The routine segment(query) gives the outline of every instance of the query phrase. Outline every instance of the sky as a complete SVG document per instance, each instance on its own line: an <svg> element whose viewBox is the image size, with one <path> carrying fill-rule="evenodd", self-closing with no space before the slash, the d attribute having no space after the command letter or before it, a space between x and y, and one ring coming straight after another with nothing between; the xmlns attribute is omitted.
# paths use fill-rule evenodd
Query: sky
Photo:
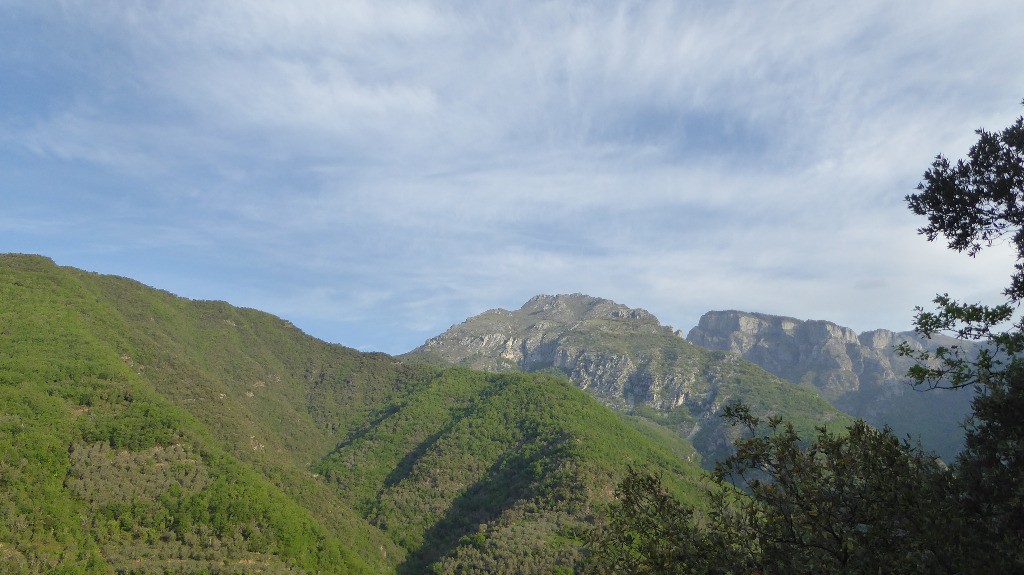
<svg viewBox="0 0 1024 575"><path fill-rule="evenodd" d="M858 330L911 328L914 308L945 292L968 301L997 301L1015 262L1005 245L970 259L916 233L925 222L908 211L905 201L937 154L963 158L981 128L1002 130L1024 112L1024 4L1018 0L565 2L193 1L0 1L0 252L38 253L66 266L124 276L187 298L220 300L277 314L318 338L363 350L402 354L468 317L493 308L517 309L536 294L583 293L646 309L684 333L708 310L734 309L832 321Z"/></svg>

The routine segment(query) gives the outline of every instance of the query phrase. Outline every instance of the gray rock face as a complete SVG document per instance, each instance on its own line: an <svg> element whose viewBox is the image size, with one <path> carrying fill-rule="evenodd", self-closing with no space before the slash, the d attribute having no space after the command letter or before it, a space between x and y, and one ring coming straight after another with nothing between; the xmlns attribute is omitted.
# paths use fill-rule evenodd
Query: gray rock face
<svg viewBox="0 0 1024 575"><path fill-rule="evenodd" d="M650 313L591 296L574 294L535 296L517 311L491 310L464 321L407 354L404 358L448 363L494 372L513 370L549 373L565 377L610 407L625 411L648 407L671 421L670 427L681 436L689 438L709 462L729 450L729 435L734 432L717 416L722 406L730 400L750 397L760 410L819 424L845 417L810 389L794 386L731 354L711 352L688 342ZM786 412L793 403L811 407L811 414ZM795 394L800 400L790 401Z"/></svg>
<svg viewBox="0 0 1024 575"><path fill-rule="evenodd" d="M941 337L926 342L912 332L898 333L882 329L856 334L853 330L825 321L804 321L793 318L738 311L713 311L705 314L686 337L692 343L710 349L732 352L791 382L815 387L836 406L879 427L888 425L899 433L919 437L924 445L949 460L962 448L962 431L958 425L970 412L970 393L939 390L924 392L914 390L905 375L915 361L895 354L894 346L906 340L917 351L940 345L960 345L971 350L972 344Z"/></svg>
<svg viewBox="0 0 1024 575"><path fill-rule="evenodd" d="M687 336L688 341L706 348L733 352L775 374L792 382L814 385L826 398L835 399L859 390L864 384L900 381L913 362L895 354L892 348L896 342L906 340L921 350L921 345L912 334L898 334L885 330L877 330L858 335L851 329L826 321L802 321L794 318L735 311L714 311L705 314Z"/></svg>
<svg viewBox="0 0 1024 575"><path fill-rule="evenodd" d="M429 340L407 356L434 357L448 362L486 371L541 371L553 368L560 371L580 387L592 392L607 403L621 405L648 404L659 409L670 409L699 394L691 373L674 373L656 377L650 372L651 363L665 356L656 346L632 354L637 340L642 339L675 343L671 328L661 325L655 316L645 310L632 308L607 300L579 294L535 296L516 312L500 309L490 310L474 317Z"/></svg>

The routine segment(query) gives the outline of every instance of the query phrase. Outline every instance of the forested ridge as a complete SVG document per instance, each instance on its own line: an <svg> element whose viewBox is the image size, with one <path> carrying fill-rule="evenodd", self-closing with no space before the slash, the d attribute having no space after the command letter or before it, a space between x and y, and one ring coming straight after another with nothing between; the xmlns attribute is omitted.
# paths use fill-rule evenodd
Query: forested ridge
<svg viewBox="0 0 1024 575"><path fill-rule="evenodd" d="M0 572L9 573L519 573L574 572L581 559L583 537L630 463L662 469L676 494L690 501L701 478L697 467L678 456L693 449L682 439L641 432L559 378L522 374L489 375L469 370L405 364L383 354L366 354L311 338L280 318L218 302L191 301L123 279L58 266L44 256L0 255L0 506Z"/></svg>

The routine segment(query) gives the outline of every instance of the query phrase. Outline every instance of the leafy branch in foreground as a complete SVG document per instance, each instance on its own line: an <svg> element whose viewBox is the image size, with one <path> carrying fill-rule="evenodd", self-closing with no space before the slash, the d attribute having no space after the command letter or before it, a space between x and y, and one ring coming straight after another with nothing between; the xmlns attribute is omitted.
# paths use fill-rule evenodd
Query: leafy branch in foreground
<svg viewBox="0 0 1024 575"><path fill-rule="evenodd" d="M956 346L941 348L933 354L924 353L916 354L906 345L898 347L901 354L918 359L923 364L911 370L910 375L917 385L932 387L963 387L976 384L989 385L992 375L1000 372L1024 350L1024 318L1015 318L1015 314L1024 298L1024 117L1019 117L1015 123L1000 132L976 130L980 140L970 148L967 160L960 159L954 164L940 154L925 173L916 193L905 196L912 213L928 218L928 224L918 230L931 242L942 236L946 238L950 249L974 257L983 249L1008 242L1015 251L1016 259L1009 286L1003 291L1006 302L995 306L961 303L945 294L935 297L936 310L930 312L917 307L914 325L917 332L928 339L939 333L947 333L959 339L989 342L990 346L976 358L969 357Z"/></svg>
<svg viewBox="0 0 1024 575"><path fill-rule="evenodd" d="M712 541L713 534L699 525L695 510L681 503L663 488L660 474L652 474L630 467L627 475L615 490L616 503L611 506L607 524L592 532L591 547L592 555L589 559L589 571L599 574L627 573L636 574L685 573L726 573L720 564L720 542Z"/></svg>
<svg viewBox="0 0 1024 575"><path fill-rule="evenodd" d="M739 514L737 540L757 542L759 571L766 573L937 573L950 571L950 543L934 536L947 526L947 516L936 502L944 501L949 488L945 471L933 457L892 434L888 429L876 430L859 420L838 435L820 427L814 440L806 447L791 425L772 417L763 428L744 405L727 406L724 417L750 430L751 436L736 443L736 453L716 468L715 477L722 486L727 480L749 492L745 495L730 491L732 504L722 510Z"/></svg>
<svg viewBox="0 0 1024 575"><path fill-rule="evenodd" d="M937 310L929 313L919 309L915 321L916 331L927 338L943 330L963 339L979 340L989 344L977 357L967 357L958 349L941 349L932 357L918 357L935 363L914 368L910 373L916 384L931 387L974 387L973 414L966 427L966 448L957 461L955 473L959 486L960 502L971 538L977 569L992 572L1024 572L1024 480L1024 350L1024 319L1016 315L1024 298L1024 117L1018 117L1015 123L998 133L978 129L979 140L969 151L968 158L951 165L941 154L926 173L917 193L906 198L912 212L928 217L928 225L918 230L930 241L944 235L950 249L973 255L997 243L1009 242L1016 256L1008 287L1002 292L1006 302L995 306L963 304L943 295L936 298Z"/></svg>

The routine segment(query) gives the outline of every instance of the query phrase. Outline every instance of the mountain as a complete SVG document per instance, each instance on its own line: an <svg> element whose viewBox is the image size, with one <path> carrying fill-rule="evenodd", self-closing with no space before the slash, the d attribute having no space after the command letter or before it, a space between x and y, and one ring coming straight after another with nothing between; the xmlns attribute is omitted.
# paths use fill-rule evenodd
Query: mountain
<svg viewBox="0 0 1024 575"><path fill-rule="evenodd" d="M683 339L645 310L635 309L604 299L579 294L535 296L515 312L496 308L466 320L401 357L411 360L457 365L493 372L524 371L560 375L614 409L643 417L691 440L708 465L728 453L735 431L721 420L721 408L729 401L740 399L752 407L756 414L780 415L794 422L801 430L808 431L818 424L843 425L852 420L821 398L814 388L796 386L730 353L704 349Z"/></svg>
<svg viewBox="0 0 1024 575"><path fill-rule="evenodd" d="M898 333L881 329L858 334L851 329L826 321L804 321L793 318L737 311L713 311L705 314L686 337L690 342L706 348L732 352L791 382L816 388L837 407L878 427L889 425L898 435L910 435L950 462L963 447L962 421L970 414L971 393L963 390L935 390L924 392L914 390L905 375L915 361L895 354L894 345L905 341L918 351L939 346L957 345L969 351L976 348L969 342L957 341L941 335L927 341L912 332Z"/></svg>
<svg viewBox="0 0 1024 575"><path fill-rule="evenodd" d="M563 379L521 373L489 374L467 369L411 364L383 354L367 354L311 338L281 318L219 302L187 300L130 280L61 267L41 256L0 255L0 554L2 573L536 573L572 570L579 555L579 536L630 464L657 471L678 496L694 501L701 470L681 457L689 448L685 441L648 426L628 424Z"/></svg>

